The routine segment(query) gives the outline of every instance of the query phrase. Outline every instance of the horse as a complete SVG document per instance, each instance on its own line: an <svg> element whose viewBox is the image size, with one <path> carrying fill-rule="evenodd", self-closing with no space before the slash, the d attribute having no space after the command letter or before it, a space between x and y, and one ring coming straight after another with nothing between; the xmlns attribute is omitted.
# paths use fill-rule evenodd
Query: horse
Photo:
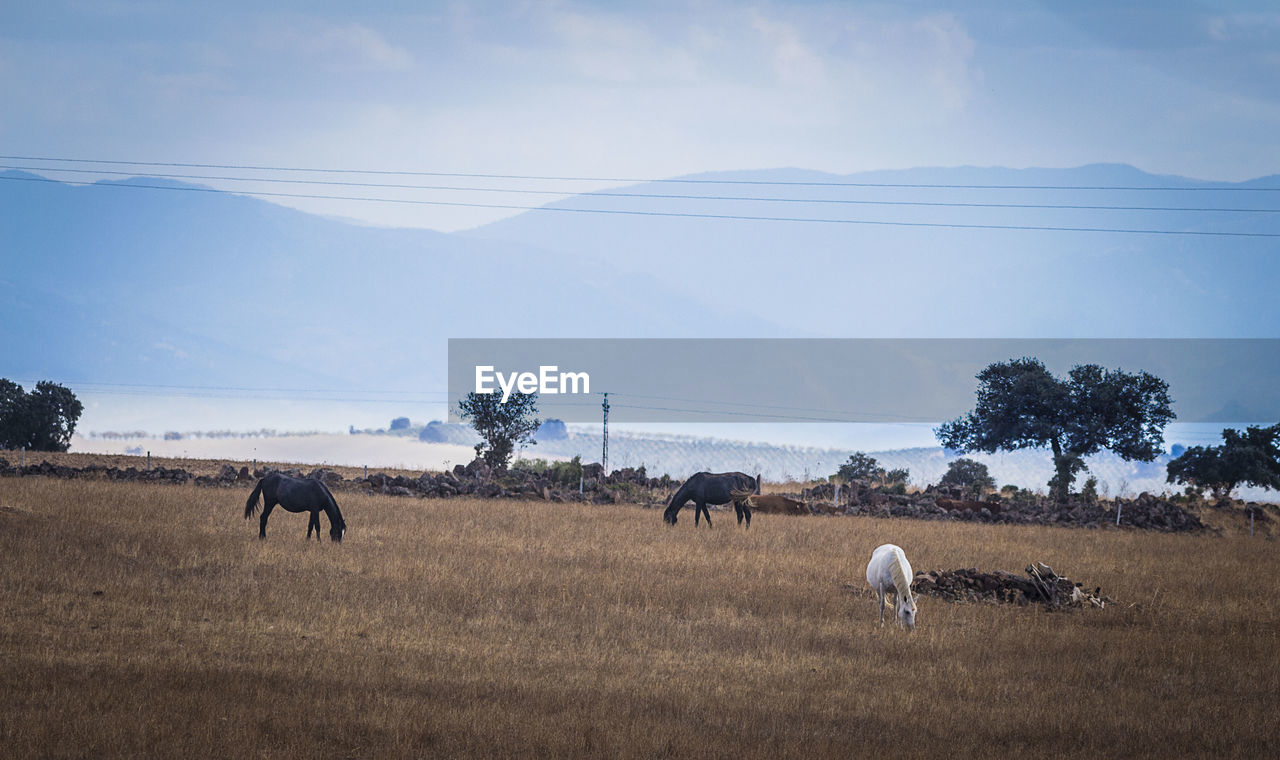
<svg viewBox="0 0 1280 760"><path fill-rule="evenodd" d="M894 596L896 613L900 624L904 624L909 630L914 628L917 605L910 587L914 577L911 567L902 549L892 544L884 544L874 550L866 571L866 578L872 589L878 594L880 623L883 627L886 594Z"/></svg>
<svg viewBox="0 0 1280 760"><path fill-rule="evenodd" d="M320 541L320 529L319 512L323 510L330 520L330 539L335 542L341 542L346 531L347 525L333 496L323 482L308 478L296 478L277 472L272 472L259 480L246 502L244 515L247 520L257 510L260 493L263 499L264 505L260 519L259 539L265 539L268 517L274 507L278 505L290 512L309 512L310 516L307 531L308 542L314 529L316 537Z"/></svg>
<svg viewBox="0 0 1280 760"><path fill-rule="evenodd" d="M760 494L760 476L752 477L740 472L720 473L698 472L685 481L675 493L664 513L663 520L670 525L676 525L678 511L690 500L695 501L695 526L698 525L699 515L705 516L708 527L712 526L707 504L718 505L733 502L739 526L746 520L746 528L750 527L751 511L746 499L751 495Z"/></svg>
<svg viewBox="0 0 1280 760"><path fill-rule="evenodd" d="M805 501L788 498L779 494L770 494L768 495L753 495L746 498L747 505L758 512L767 513L803 515L812 514Z"/></svg>

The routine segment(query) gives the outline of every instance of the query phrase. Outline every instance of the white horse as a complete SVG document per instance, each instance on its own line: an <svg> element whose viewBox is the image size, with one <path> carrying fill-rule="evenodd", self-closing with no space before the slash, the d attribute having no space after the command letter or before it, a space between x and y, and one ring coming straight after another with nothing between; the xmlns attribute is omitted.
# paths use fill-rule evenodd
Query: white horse
<svg viewBox="0 0 1280 760"><path fill-rule="evenodd" d="M910 629L914 627L917 608L916 602L910 587L914 577L912 569L902 549L892 544L884 544L874 550L866 571L867 580L873 590L878 593L879 601L880 622L883 626L886 594L894 595L896 612L899 621Z"/></svg>

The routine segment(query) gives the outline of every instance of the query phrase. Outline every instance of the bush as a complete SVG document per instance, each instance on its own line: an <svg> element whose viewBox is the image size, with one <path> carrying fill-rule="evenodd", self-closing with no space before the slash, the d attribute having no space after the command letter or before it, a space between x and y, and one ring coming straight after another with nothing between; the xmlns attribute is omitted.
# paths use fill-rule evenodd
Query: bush
<svg viewBox="0 0 1280 760"><path fill-rule="evenodd" d="M537 475L545 474L548 468L548 462L543 459L527 459L521 458L513 461L510 467L513 470L517 470Z"/></svg>
<svg viewBox="0 0 1280 760"><path fill-rule="evenodd" d="M884 481L885 485L891 487L902 486L904 493L906 484L910 476L908 468L900 468L888 471L884 476Z"/></svg>
<svg viewBox="0 0 1280 760"><path fill-rule="evenodd" d="M543 459L517 459L509 466L514 470L518 470L540 476L545 476L552 484L576 488L579 484L584 472L580 456L575 456L572 460L551 462Z"/></svg>
<svg viewBox="0 0 1280 760"><path fill-rule="evenodd" d="M873 481L881 480L886 474L884 469L879 466L876 459L861 452L856 452L850 456L848 461L839 467L836 476L846 482L850 482L854 480Z"/></svg>
<svg viewBox="0 0 1280 760"><path fill-rule="evenodd" d="M549 467L549 475L552 482L565 486L576 487L585 473L579 455L566 462L562 461L556 462Z"/></svg>
<svg viewBox="0 0 1280 760"><path fill-rule="evenodd" d="M986 492L995 488L995 481L990 475L986 465L968 458L959 458L949 463L948 469L940 481L940 485L960 487L975 498L979 498Z"/></svg>
<svg viewBox="0 0 1280 760"><path fill-rule="evenodd" d="M1085 481L1080 495L1085 503L1090 504L1096 504L1098 500L1097 486L1098 482L1096 477L1091 476Z"/></svg>

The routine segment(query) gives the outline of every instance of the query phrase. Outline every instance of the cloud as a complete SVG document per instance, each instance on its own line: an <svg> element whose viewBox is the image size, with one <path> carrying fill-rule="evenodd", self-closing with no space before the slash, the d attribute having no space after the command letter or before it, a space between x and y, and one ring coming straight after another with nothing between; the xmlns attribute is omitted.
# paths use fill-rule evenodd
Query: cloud
<svg viewBox="0 0 1280 760"><path fill-rule="evenodd" d="M1280 13L1239 13L1209 17L1205 23L1205 29L1209 38L1214 41L1220 43L1248 41L1274 44L1280 36Z"/></svg>
<svg viewBox="0 0 1280 760"><path fill-rule="evenodd" d="M936 14L921 19L913 25L920 34L919 39L924 43L923 48L929 57L926 62L933 91L944 107L953 110L962 108L969 100L973 83L980 78L980 72L975 71L971 66L976 44L952 14Z"/></svg>
<svg viewBox="0 0 1280 760"><path fill-rule="evenodd" d="M402 71L410 68L414 62L412 54L404 48L391 44L378 32L362 24L330 25L312 21L301 25L286 27L262 38L263 45L288 51L328 68L349 69L361 71Z"/></svg>
<svg viewBox="0 0 1280 760"><path fill-rule="evenodd" d="M171 344L164 340L156 343L152 346L155 349L166 352L179 359L184 359L188 358L187 352L182 349Z"/></svg>
<svg viewBox="0 0 1280 760"><path fill-rule="evenodd" d="M791 86L814 86L825 80L825 67L823 61L802 41L800 33L792 24L767 18L757 11L751 11L751 26L758 32L769 50L775 76L781 83Z"/></svg>
<svg viewBox="0 0 1280 760"><path fill-rule="evenodd" d="M576 74L589 80L618 84L691 81L700 76L696 58L680 44L680 31L668 29L656 34L646 19L628 18L607 13L564 9L554 6L547 9L540 20L550 32L552 43L546 63L565 63L565 73ZM530 52L540 52L527 43L522 55L527 62Z"/></svg>

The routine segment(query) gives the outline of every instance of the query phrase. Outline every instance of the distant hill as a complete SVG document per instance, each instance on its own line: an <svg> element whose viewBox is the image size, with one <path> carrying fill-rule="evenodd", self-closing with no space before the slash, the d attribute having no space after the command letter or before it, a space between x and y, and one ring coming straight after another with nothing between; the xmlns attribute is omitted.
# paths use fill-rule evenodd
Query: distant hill
<svg viewBox="0 0 1280 760"><path fill-rule="evenodd" d="M0 348L4 376L118 383L250 387L443 390L448 337L1273 337L1280 320L1280 242L1270 239L755 221L533 211L465 233L373 228L300 212L257 199L154 179L124 181L135 187L73 186L18 172L0 173ZM1232 185L1150 175L1128 166L1096 165L1070 169L930 168L840 176L790 169L696 175L693 180L729 180L735 184L649 183L617 192L886 201L1183 207L1276 205L1275 194L1241 193L1231 188L1280 186L1280 176ZM581 196L551 206L690 213L855 219L912 224L974 224L1280 232L1280 214L1217 212L899 206ZM760 182L1228 188L1213 192L868 188L752 184ZM139 188L164 183L173 190Z"/></svg>
<svg viewBox="0 0 1280 760"><path fill-rule="evenodd" d="M1280 318L1280 300L1271 295L1280 279L1280 240L1275 238L1193 237L1175 235L749 221L545 212L524 214L467 232L476 239L513 241L605 260L627 271L666 272L666 282L694 299L715 298L727 305L745 304L797 334L833 337L1275 337ZM699 183L651 183L610 191L636 194L938 203L1181 208L1280 208L1276 193L1241 192L1244 187L1280 187L1280 175L1232 185L1148 174L1126 165L1099 164L1069 169L931 168L838 175L793 169L713 173L685 178ZM562 207L857 220L914 225L980 225L1280 233L1280 213L860 205L856 204L600 197L577 197L550 205ZM811 182L857 184L1171 188L1162 191L812 186Z"/></svg>
<svg viewBox="0 0 1280 760"><path fill-rule="evenodd" d="M666 287L663 272L621 274L569 253L419 230L373 228L332 220L231 193L163 190L26 181L35 175L7 171L0 182L0 248L6 252L0 278L0 349L8 375L129 383L442 389L448 337L632 337L778 334L767 319L724 315L718 304L692 302ZM151 178L122 184L160 184ZM176 189L194 186L165 182Z"/></svg>

